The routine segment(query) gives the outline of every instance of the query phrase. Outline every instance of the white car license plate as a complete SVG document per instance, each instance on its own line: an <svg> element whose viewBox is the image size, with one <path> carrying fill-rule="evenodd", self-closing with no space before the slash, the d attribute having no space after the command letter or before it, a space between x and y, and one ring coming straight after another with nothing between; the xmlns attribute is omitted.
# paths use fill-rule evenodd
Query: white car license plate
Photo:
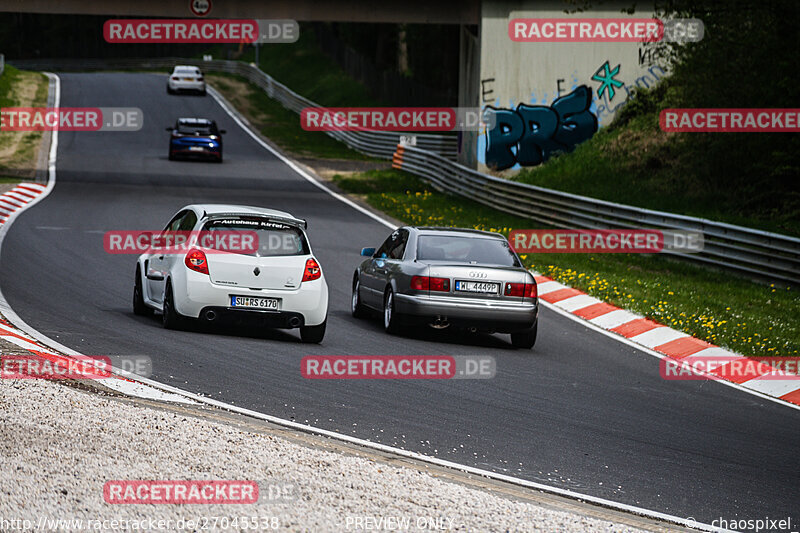
<svg viewBox="0 0 800 533"><path fill-rule="evenodd" d="M496 294L499 292L499 284L495 283L471 281L460 280L456 280L455 285L455 291L483 293Z"/></svg>
<svg viewBox="0 0 800 533"><path fill-rule="evenodd" d="M184 77L186 78L182 78L182 81L187 81L192 82L196 80L193 78L188 78Z"/></svg>
<svg viewBox="0 0 800 533"><path fill-rule="evenodd" d="M231 307L241 307L262 309L271 310L278 310L279 306L279 300L274 298L253 297L239 296L231 296Z"/></svg>
<svg viewBox="0 0 800 533"><path fill-rule="evenodd" d="M189 149L191 151L204 151L204 148L200 146L190 146Z"/></svg>

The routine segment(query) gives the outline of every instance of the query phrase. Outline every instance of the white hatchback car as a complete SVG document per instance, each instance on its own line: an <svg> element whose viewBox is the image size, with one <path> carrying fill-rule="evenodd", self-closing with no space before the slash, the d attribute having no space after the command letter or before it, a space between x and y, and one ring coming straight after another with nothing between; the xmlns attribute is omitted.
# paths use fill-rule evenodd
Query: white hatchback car
<svg viewBox="0 0 800 533"><path fill-rule="evenodd" d="M133 310L138 315L148 315L155 311L161 311L164 328L179 328L190 318L209 322L257 323L263 327L284 328L299 328L302 342L321 343L325 333L329 296L329 291L322 269L312 253L305 230L306 222L285 212L263 208L233 205L199 204L183 207L170 221L158 236L162 244L181 235L187 239L180 247L152 248L138 258L134 285ZM218 245L231 235L244 242L249 235L252 246L239 248Z"/></svg>
<svg viewBox="0 0 800 533"><path fill-rule="evenodd" d="M188 91L199 92L204 95L206 94L206 85L202 71L196 66L176 65L174 68L167 81L167 94L173 94L180 91Z"/></svg>

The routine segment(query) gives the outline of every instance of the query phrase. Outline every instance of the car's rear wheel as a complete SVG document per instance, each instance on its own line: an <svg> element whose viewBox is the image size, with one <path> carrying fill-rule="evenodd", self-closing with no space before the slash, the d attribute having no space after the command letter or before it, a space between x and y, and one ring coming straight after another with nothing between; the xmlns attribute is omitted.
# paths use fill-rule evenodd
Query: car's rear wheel
<svg viewBox="0 0 800 533"><path fill-rule="evenodd" d="M538 320L531 328L524 330L511 333L511 341L513 346L517 348L530 349L534 346L537 338Z"/></svg>
<svg viewBox="0 0 800 533"><path fill-rule="evenodd" d="M148 316L152 314L152 310L146 305L143 298L143 294L141 276L141 272L137 264L135 279L133 298L133 310L135 315L142 316Z"/></svg>
<svg viewBox="0 0 800 533"><path fill-rule="evenodd" d="M351 313L353 317L358 318L363 318L366 314L366 309L361 301L359 292L360 286L360 281L357 274L354 279L352 291L351 304Z"/></svg>
<svg viewBox="0 0 800 533"><path fill-rule="evenodd" d="M315 326L302 326L300 329L301 341L304 343L319 343L323 340L325 333L327 319L319 325Z"/></svg>
<svg viewBox="0 0 800 533"><path fill-rule="evenodd" d="M186 319L178 313L175 308L173 292L171 285L168 281L165 291L162 306L162 323L164 328L169 329L182 329Z"/></svg>
<svg viewBox="0 0 800 533"><path fill-rule="evenodd" d="M395 309L395 299L393 291L390 286L385 293L384 302L384 328L387 333L398 333L400 329L399 318Z"/></svg>

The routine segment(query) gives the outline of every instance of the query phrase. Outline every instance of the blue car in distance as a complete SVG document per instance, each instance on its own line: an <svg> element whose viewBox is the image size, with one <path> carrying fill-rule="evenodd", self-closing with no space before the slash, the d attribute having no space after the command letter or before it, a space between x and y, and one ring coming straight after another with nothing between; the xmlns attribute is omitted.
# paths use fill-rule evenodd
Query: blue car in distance
<svg viewBox="0 0 800 533"><path fill-rule="evenodd" d="M169 127L165 129L171 132L169 148L169 160L185 158L209 159L221 163L223 158L223 147L222 136L227 131L219 130L215 121L201 118L178 118L174 127Z"/></svg>

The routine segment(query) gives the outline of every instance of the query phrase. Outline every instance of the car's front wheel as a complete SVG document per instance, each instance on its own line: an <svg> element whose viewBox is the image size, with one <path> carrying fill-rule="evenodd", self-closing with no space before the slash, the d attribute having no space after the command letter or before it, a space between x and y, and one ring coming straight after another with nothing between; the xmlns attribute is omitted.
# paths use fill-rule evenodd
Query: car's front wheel
<svg viewBox="0 0 800 533"><path fill-rule="evenodd" d="M170 283L168 281L165 291L162 306L162 324L165 329L183 329L185 319L177 312L175 308L173 291Z"/></svg>
<svg viewBox="0 0 800 533"><path fill-rule="evenodd" d="M395 299L393 290L390 286L386 292L384 299L384 328L387 333L398 333L400 329L399 318L397 315L395 308Z"/></svg>
<svg viewBox="0 0 800 533"><path fill-rule="evenodd" d="M511 341L513 346L517 348L531 349L535 344L537 336L538 320L531 328L524 330L511 333Z"/></svg>
<svg viewBox="0 0 800 533"><path fill-rule="evenodd" d="M358 318L362 318L366 313L366 309L361 301L360 294L360 280L356 274L353 284L351 302L351 313L353 317Z"/></svg>
<svg viewBox="0 0 800 533"><path fill-rule="evenodd" d="M301 326L300 330L301 340L304 343L313 343L318 344L323 340L325 333L327 319L319 325L315 326Z"/></svg>
<svg viewBox="0 0 800 533"><path fill-rule="evenodd" d="M146 305L143 298L143 294L141 276L141 271L137 265L136 271L133 298L133 310L135 315L142 316L148 316L152 314L152 310Z"/></svg>

